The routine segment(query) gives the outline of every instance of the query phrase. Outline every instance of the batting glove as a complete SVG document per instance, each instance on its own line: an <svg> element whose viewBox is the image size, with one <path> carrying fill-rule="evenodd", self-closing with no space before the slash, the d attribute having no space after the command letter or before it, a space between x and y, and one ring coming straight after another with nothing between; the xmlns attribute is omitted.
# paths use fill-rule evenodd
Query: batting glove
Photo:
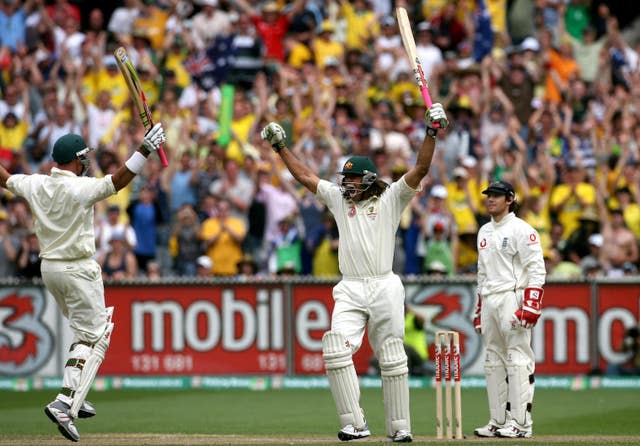
<svg viewBox="0 0 640 446"><path fill-rule="evenodd" d="M276 153L285 147L285 141L286 135L285 131L282 126L274 122L272 122L265 126L261 132L261 138L268 141L271 145Z"/></svg>
<svg viewBox="0 0 640 446"><path fill-rule="evenodd" d="M534 327L541 314L541 308L543 293L543 289L536 287L528 287L524 289L523 304L522 308L515 312L515 317L519 320L521 325L525 328L530 328Z"/></svg>
<svg viewBox="0 0 640 446"><path fill-rule="evenodd" d="M163 128L161 123L156 123L153 127L146 132L141 144L143 148L149 152L157 151L161 145L166 139Z"/></svg>
<svg viewBox="0 0 640 446"><path fill-rule="evenodd" d="M438 103L434 103L427 111L425 115L425 119L426 123L428 129L434 130L447 128L449 124L447 117L442 104Z"/></svg>

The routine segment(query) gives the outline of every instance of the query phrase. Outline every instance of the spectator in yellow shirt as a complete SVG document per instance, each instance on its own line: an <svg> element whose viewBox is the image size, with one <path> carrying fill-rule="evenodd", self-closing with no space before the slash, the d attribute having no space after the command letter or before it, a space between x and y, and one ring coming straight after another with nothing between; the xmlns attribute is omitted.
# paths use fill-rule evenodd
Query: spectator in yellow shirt
<svg viewBox="0 0 640 446"><path fill-rule="evenodd" d="M328 20L326 20L322 23L319 35L312 41L312 49L315 55L315 61L318 68L323 69L327 61L331 58L342 60L344 53L344 48L342 44L332 39L334 28L333 23Z"/></svg>
<svg viewBox="0 0 640 446"><path fill-rule="evenodd" d="M341 7L341 13L346 22L346 38L345 46L349 49L366 50L369 44L379 33L379 25L378 20L369 1L363 0L356 0L352 1L344 0L339 0Z"/></svg>
<svg viewBox="0 0 640 446"><path fill-rule="evenodd" d="M29 113L25 112L25 119L20 120L13 112L8 112L0 123L0 147L10 149L15 152L21 150L29 132L30 126L28 117Z"/></svg>
<svg viewBox="0 0 640 446"><path fill-rule="evenodd" d="M563 182L555 186L552 190L550 200L550 206L551 212L557 216L557 220L562 224L564 229L562 238L565 239L578 227L580 218L585 208L594 206L596 202L596 190L594 186L584 181L584 172L582 168L573 164L569 164L565 169L563 176Z"/></svg>

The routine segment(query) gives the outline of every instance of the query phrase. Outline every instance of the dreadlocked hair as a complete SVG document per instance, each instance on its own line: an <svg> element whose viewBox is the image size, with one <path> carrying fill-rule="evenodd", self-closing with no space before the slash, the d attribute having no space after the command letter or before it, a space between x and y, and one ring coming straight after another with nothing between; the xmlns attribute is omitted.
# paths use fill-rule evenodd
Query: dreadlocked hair
<svg viewBox="0 0 640 446"><path fill-rule="evenodd" d="M363 192L361 200L366 200L374 196L378 197L390 186L386 182L380 179L376 179L371 185L368 189Z"/></svg>

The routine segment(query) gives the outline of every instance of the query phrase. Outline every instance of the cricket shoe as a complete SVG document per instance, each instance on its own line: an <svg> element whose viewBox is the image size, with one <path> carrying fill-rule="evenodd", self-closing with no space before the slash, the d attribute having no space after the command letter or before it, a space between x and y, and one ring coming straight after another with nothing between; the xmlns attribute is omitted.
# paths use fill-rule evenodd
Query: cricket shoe
<svg viewBox="0 0 640 446"><path fill-rule="evenodd" d="M79 441L79 433L70 414L70 406L62 401L56 399L45 407L44 412L52 421L58 425L58 429L63 436L68 439L75 442Z"/></svg>
<svg viewBox="0 0 640 446"><path fill-rule="evenodd" d="M496 435L497 437L512 438L532 438L532 431L531 427L526 428L521 426L515 420L510 420L504 427L497 430Z"/></svg>
<svg viewBox="0 0 640 446"><path fill-rule="evenodd" d="M391 438L392 442L401 443L408 443L412 442L413 438L411 433L409 431L405 430L398 430Z"/></svg>
<svg viewBox="0 0 640 446"><path fill-rule="evenodd" d="M490 422L486 425L478 428L474 430L474 434L479 437L496 437L497 435L497 431L503 427L499 426L493 423Z"/></svg>
<svg viewBox="0 0 640 446"><path fill-rule="evenodd" d="M363 428L357 428L351 424L345 426L338 432L338 436L339 440L343 441L347 441L364 438L370 436L371 434L366 422Z"/></svg>
<svg viewBox="0 0 640 446"><path fill-rule="evenodd" d="M91 402L85 400L78 411L78 418L90 418L96 415L96 411L95 408Z"/></svg>

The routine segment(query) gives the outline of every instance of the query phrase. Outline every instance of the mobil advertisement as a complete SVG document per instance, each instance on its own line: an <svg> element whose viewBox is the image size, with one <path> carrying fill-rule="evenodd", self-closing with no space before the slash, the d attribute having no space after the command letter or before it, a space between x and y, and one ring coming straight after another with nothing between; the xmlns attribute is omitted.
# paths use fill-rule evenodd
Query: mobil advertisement
<svg viewBox="0 0 640 446"><path fill-rule="evenodd" d="M107 286L105 290L107 306L115 306L114 318L115 326L110 346L100 370L101 375L121 376L138 375L316 375L324 373L321 342L322 336L330 327L333 283L282 281L249 283L141 284L122 286ZM578 283L550 283L545 286L543 314L533 333L532 340L537 362L536 374L557 375L584 374L626 361L629 357L621 349L624 330L640 323L640 281L623 283L600 282ZM72 336L52 297L40 286L9 286L0 288L0 376L60 376ZM475 302L475 285L474 281L434 282L414 280L405 282L407 306L425 317L429 343L438 330L456 330L461 334L462 368L466 376L482 374L483 349L481 337L472 330L471 316ZM366 340L354 359L358 373L366 374L373 354Z"/></svg>
<svg viewBox="0 0 640 446"><path fill-rule="evenodd" d="M131 375L142 374L214 374L257 373L284 374L287 369L286 331L289 327L286 318L283 287L223 286L186 286L182 287L114 288L106 290L106 303L115 307L113 318L115 325L107 358L101 368L101 374Z"/></svg>

